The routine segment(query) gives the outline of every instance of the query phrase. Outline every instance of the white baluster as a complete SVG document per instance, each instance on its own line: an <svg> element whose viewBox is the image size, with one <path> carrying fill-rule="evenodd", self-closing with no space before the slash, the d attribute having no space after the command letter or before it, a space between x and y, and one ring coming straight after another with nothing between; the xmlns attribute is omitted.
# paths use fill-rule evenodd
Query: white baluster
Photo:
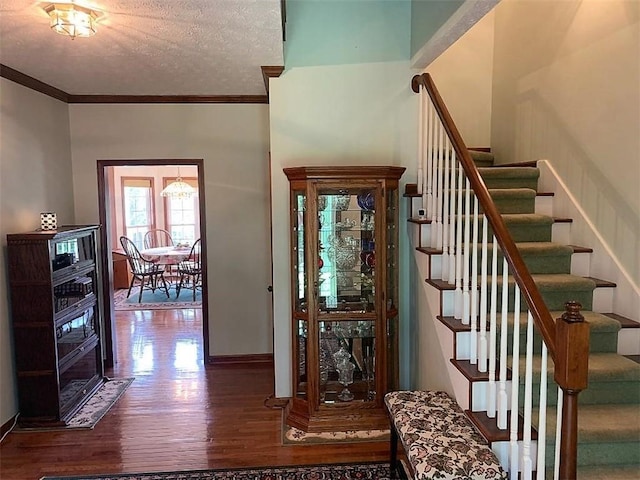
<svg viewBox="0 0 640 480"><path fill-rule="evenodd" d="M512 349L513 359L512 357L511 402L510 433L510 458L509 467L511 480L518 480L519 466L518 430L519 410L519 370L520 358L519 354L520 342L520 290L517 284L515 288L514 311L513 344Z"/></svg>
<svg viewBox="0 0 640 480"><path fill-rule="evenodd" d="M437 160L436 173L436 198L435 203L436 219L436 223L434 231L434 243L433 247L440 249L442 248L442 218L443 196L443 169L442 140L442 136L443 132L441 124L437 121L435 134L436 138L436 156Z"/></svg>
<svg viewBox="0 0 640 480"><path fill-rule="evenodd" d="M522 480L532 480L533 462L531 452L532 399L532 381L533 359L533 319L531 313L527 312L527 325L525 369L524 402L524 413L523 436L523 463Z"/></svg>
<svg viewBox="0 0 640 480"><path fill-rule="evenodd" d="M444 157L444 175L442 228L442 280L446 281L450 283L453 276L451 272L449 259L450 253L449 241L450 217L450 207L454 208L451 202L451 197L449 192L454 188L450 183L451 168L448 144L448 138L443 141Z"/></svg>
<svg viewBox="0 0 640 480"><path fill-rule="evenodd" d="M424 116L424 87L419 84L419 110L418 133L418 155L417 164L418 162L417 171L417 193L423 196L423 176L424 154L424 125L425 121ZM424 207L424 200L423 202L423 209Z"/></svg>
<svg viewBox="0 0 640 480"><path fill-rule="evenodd" d="M503 258L502 275L502 297L501 320L500 343L500 358L499 379L497 405L498 405L498 418L497 425L499 429L507 429L507 394L506 390L507 374L507 355L508 343L507 339L508 329L508 264L505 257Z"/></svg>
<svg viewBox="0 0 640 480"><path fill-rule="evenodd" d="M554 480L559 480L560 456L560 448L562 425L563 396L563 390L558 386L557 393L557 402L556 409L557 407L556 424L555 451L554 460Z"/></svg>
<svg viewBox="0 0 640 480"><path fill-rule="evenodd" d="M425 144L425 164L423 173L424 177L423 182L423 195L422 200L424 209L428 219L432 220L432 173L433 163L432 156L433 146L431 137L431 133L433 122L433 108L431 103L427 96L425 103L425 117L426 121Z"/></svg>
<svg viewBox="0 0 640 480"><path fill-rule="evenodd" d="M463 208L462 200L463 190L463 169L461 165L458 165L458 173L457 188L456 192L452 192L452 197L455 197L457 191L456 209L456 213L452 223L456 227L451 232L451 239L455 244L455 249L451 257L451 265L455 272L455 284L456 288L454 294L456 310L455 318L462 319L463 313L463 303L461 282L462 282L462 240ZM455 241L454 239L455 232Z"/></svg>
<svg viewBox="0 0 640 480"><path fill-rule="evenodd" d="M496 347L497 335L497 291L498 287L497 272L497 244L496 237L493 235L492 250L492 265L491 288L490 318L489 337L489 348L488 352L489 356L488 373L489 371L488 382L488 399L487 414L490 419L496 416Z"/></svg>
<svg viewBox="0 0 640 480"><path fill-rule="evenodd" d="M470 312L471 337L470 354L470 364L478 364L478 356L477 352L478 348L478 334L477 330L478 320L477 315L478 307L477 303L478 299L478 216L478 200L474 195L473 231L472 236L472 252L471 289Z"/></svg>
<svg viewBox="0 0 640 480"><path fill-rule="evenodd" d="M435 110L433 104L429 100L430 119L429 142L430 147L428 160L430 164L430 168L428 169L429 179L428 183L429 217L432 221L430 229L431 229L431 247L435 247L435 231L436 209L436 201L437 163L435 153L435 131L436 127Z"/></svg>
<svg viewBox="0 0 640 480"><path fill-rule="evenodd" d="M452 188L450 192L451 214L451 225L449 233L449 241L450 251L449 260L450 284L457 284L456 256L460 245L456 240L456 223L460 213L460 202L456 201L457 192L461 189L461 185L456 174L457 168L461 173L462 169L455 161L452 164L451 179ZM461 291L454 292L455 310L455 318L460 319L462 310L461 303ZM454 158L455 160L455 151L454 153Z"/></svg>
<svg viewBox="0 0 640 480"><path fill-rule="evenodd" d="M542 341L540 382L539 403L539 414L536 469L537 471L537 480L544 480L546 471L546 462L545 458L546 452L546 426L547 404L547 356L548 354L546 344Z"/></svg>
<svg viewBox="0 0 640 480"><path fill-rule="evenodd" d="M486 216L483 216L482 244L481 269L480 296L480 315L479 348L478 370L481 372L487 372L488 347L487 334L487 291L488 287L487 280L487 264L488 266L487 250L488 224Z"/></svg>
<svg viewBox="0 0 640 480"><path fill-rule="evenodd" d="M462 264L463 272L462 276L463 290L463 308L462 323L466 325L470 325L470 312L469 271L469 258L471 222L470 207L470 184L469 179L465 177L466 179L465 186L464 229L464 240L462 249L463 253Z"/></svg>

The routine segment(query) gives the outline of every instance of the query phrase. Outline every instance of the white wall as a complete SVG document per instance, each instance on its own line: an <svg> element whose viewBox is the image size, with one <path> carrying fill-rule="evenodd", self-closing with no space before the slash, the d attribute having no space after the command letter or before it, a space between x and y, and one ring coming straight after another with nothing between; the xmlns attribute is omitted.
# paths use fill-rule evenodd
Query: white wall
<svg viewBox="0 0 640 480"><path fill-rule="evenodd" d="M69 139L69 118L66 104L0 77L0 240L2 247L0 258L0 424L6 423L18 410L12 342L9 293L7 289L6 256L6 234L35 230L40 226L39 212L56 211L59 224L74 224L73 197L73 186L71 182L71 153Z"/></svg>
<svg viewBox="0 0 640 480"><path fill-rule="evenodd" d="M227 104L203 105L70 105L71 136L76 218L81 222L98 221L98 210L96 160L101 159L204 159L204 170L209 292L210 356L268 353L272 352L271 301L267 288L270 283L269 179L268 160L269 122L267 105Z"/></svg>
<svg viewBox="0 0 640 480"><path fill-rule="evenodd" d="M494 12L489 12L424 70L431 75L467 147L491 147L491 124L492 80L494 37Z"/></svg>
<svg viewBox="0 0 640 480"><path fill-rule="evenodd" d="M563 180L593 225L638 287L640 281L640 140L640 2L615 0L545 1L503 0L495 10L495 31L492 146L499 162L525 161L547 159ZM584 242L588 237L572 227L572 243Z"/></svg>
<svg viewBox="0 0 640 480"><path fill-rule="evenodd" d="M281 169L292 166L327 165L396 165L408 167L400 183L415 182L417 97L410 89L411 72L407 61L383 63L296 68L286 71L280 78L270 80L270 106L272 173L272 205L275 339L274 348L276 367L276 396L285 397L291 395L291 332L289 214L289 183ZM400 244L402 259L400 292L409 292L405 287L408 275L407 239L401 228ZM401 302L401 336L406 325L408 312ZM401 226L406 218L406 208L401 208ZM407 351L401 347L402 356Z"/></svg>

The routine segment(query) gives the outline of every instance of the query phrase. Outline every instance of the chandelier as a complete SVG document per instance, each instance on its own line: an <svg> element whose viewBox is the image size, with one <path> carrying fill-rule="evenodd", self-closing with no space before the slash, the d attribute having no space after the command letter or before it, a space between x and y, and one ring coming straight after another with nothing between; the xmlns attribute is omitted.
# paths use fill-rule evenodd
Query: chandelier
<svg viewBox="0 0 640 480"><path fill-rule="evenodd" d="M179 168L178 171L178 175L175 181L172 182L168 185L162 190L160 195L163 197L169 197L179 199L183 199L190 198L196 193L196 189L187 183L181 178Z"/></svg>
<svg viewBox="0 0 640 480"><path fill-rule="evenodd" d="M99 11L73 3L52 3L43 7L45 12L50 16L50 27L56 32L60 34L69 36L73 39L76 37L88 37L96 34L96 21L103 13Z"/></svg>

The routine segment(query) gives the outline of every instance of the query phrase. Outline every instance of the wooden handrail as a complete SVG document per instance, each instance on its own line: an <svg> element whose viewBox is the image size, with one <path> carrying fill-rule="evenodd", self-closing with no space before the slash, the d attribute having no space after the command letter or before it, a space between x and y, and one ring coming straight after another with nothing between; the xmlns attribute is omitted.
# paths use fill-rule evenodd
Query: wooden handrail
<svg viewBox="0 0 640 480"><path fill-rule="evenodd" d="M545 304L506 226L492 199L486 186L454 122L429 73L413 76L412 83L413 92L419 93L419 85L423 85L428 93L453 146L473 190L493 230L495 236L509 265L513 276L527 302L535 323L542 335L550 355L555 361L556 355L555 322Z"/></svg>
<svg viewBox="0 0 640 480"><path fill-rule="evenodd" d="M587 387L589 343L589 326L580 313L581 305L575 302L567 302L565 306L566 312L557 322L553 319L500 214L497 209L481 176L429 73L413 76L411 85L414 92L418 93L421 85L425 88L448 136L465 173L491 227L515 280L527 302L532 317L543 338L548 351L555 363L554 379L563 391L562 423L561 430L559 476L565 480L576 480L577 452L577 436L578 394Z"/></svg>

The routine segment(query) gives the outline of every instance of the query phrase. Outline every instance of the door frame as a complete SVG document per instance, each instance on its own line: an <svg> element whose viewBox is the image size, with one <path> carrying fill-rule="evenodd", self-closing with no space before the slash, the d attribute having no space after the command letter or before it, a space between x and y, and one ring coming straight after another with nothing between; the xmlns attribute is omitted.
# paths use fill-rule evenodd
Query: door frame
<svg viewBox="0 0 640 480"><path fill-rule="evenodd" d="M117 362L117 345L113 299L114 292L112 280L113 276L113 265L111 259L111 253L112 247L108 240L109 228L112 218L111 203L107 198L109 191L108 167L129 166L163 166L167 165L186 166L196 166L198 177L199 220L200 228L202 267L202 313L203 359L206 364L209 357L209 313L208 305L207 246L205 222L206 217L205 204L204 159L121 159L119 160L97 160L98 193L99 213L101 244L104 250L101 255L101 271L103 288L102 297L104 308L103 356L105 368L112 368Z"/></svg>

